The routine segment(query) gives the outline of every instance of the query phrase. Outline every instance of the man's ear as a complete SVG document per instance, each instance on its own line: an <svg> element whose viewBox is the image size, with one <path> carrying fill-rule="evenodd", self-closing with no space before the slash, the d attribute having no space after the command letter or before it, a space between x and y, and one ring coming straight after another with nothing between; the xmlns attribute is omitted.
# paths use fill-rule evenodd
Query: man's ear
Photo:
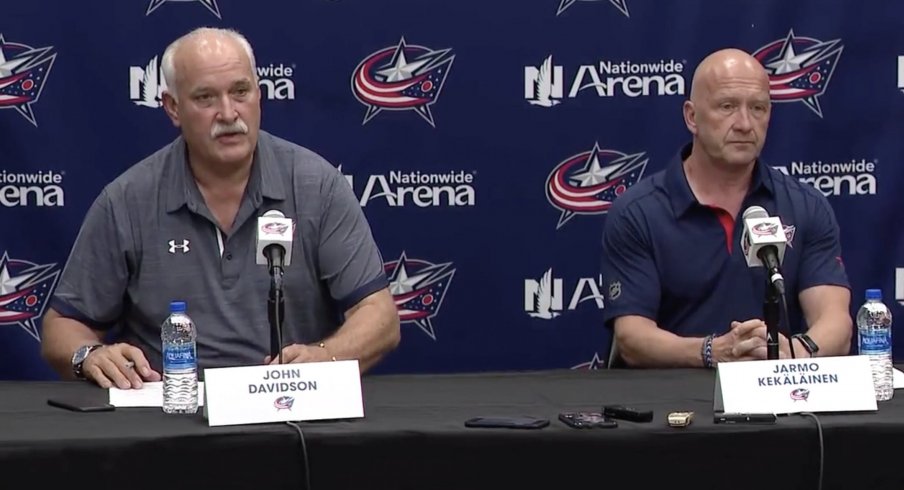
<svg viewBox="0 0 904 490"><path fill-rule="evenodd" d="M164 91L162 95L163 108L171 120L174 126L178 128L181 124L179 113L179 105L175 97L167 91Z"/></svg>
<svg viewBox="0 0 904 490"><path fill-rule="evenodd" d="M683 114L685 123L687 127L691 134L696 135L697 133L697 125L695 120L696 112L694 104L690 100L686 100L683 105Z"/></svg>

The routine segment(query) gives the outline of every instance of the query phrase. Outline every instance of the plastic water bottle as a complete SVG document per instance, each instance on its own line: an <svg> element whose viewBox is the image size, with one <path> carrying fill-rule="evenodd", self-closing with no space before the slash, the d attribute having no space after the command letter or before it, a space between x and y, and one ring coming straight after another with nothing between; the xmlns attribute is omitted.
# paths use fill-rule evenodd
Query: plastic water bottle
<svg viewBox="0 0 904 490"><path fill-rule="evenodd" d="M161 333L163 356L163 411L167 413L196 413L198 408L198 383L196 345L196 331L194 323L186 313L186 303L181 301L173 301L170 305L170 314L162 324Z"/></svg>
<svg viewBox="0 0 904 490"><path fill-rule="evenodd" d="M882 301L882 292L878 289L868 289L865 296L866 301L859 309L856 319L858 335L859 354L869 356L871 365L873 381L877 401L883 401L890 400L893 396L892 335L892 315L889 309Z"/></svg>

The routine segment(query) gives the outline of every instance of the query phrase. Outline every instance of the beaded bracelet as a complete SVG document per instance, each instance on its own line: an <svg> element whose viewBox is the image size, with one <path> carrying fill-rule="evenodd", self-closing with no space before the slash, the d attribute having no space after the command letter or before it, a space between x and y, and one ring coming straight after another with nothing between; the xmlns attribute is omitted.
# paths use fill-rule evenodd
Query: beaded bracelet
<svg viewBox="0 0 904 490"><path fill-rule="evenodd" d="M703 361L703 366L706 368L710 368L713 366L712 353L712 343L714 336L713 334L709 334L704 338L701 349L701 354Z"/></svg>

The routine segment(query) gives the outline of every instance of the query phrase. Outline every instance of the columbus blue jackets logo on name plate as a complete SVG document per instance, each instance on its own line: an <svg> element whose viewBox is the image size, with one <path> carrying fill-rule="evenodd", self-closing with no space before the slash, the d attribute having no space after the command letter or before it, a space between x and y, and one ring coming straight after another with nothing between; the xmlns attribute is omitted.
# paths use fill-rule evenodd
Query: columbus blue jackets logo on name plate
<svg viewBox="0 0 904 490"><path fill-rule="evenodd" d="M35 321L42 316L55 287L60 273L55 264L38 264L26 260L10 258L5 251L0 258L0 326L19 326L40 342L40 338Z"/></svg>
<svg viewBox="0 0 904 490"><path fill-rule="evenodd" d="M432 339L436 341L436 334L431 319L438 314L444 298L455 272L451 262L436 264L421 260L407 258L406 253L403 252L398 260L390 262L384 264L384 269L390 279L390 291L397 307L400 318L401 324L413 324L417 326Z"/></svg>
<svg viewBox="0 0 904 490"><path fill-rule="evenodd" d="M35 115L31 106L38 101L54 62L56 55L52 46L36 48L23 44L6 41L2 33L0 33L0 109L14 109L32 124L37 127Z"/></svg>
<svg viewBox="0 0 904 490"><path fill-rule="evenodd" d="M279 396L274 402L274 406L278 411L283 410L291 410L294 403L294 397L290 396Z"/></svg>
<svg viewBox="0 0 904 490"><path fill-rule="evenodd" d="M640 180L649 160L644 153L627 154L613 150L600 148L596 143L592 150L573 155L558 164L551 172L546 183L546 192L549 202L561 212L557 227L559 229L576 214L585 214L589 215L607 213L615 199Z"/></svg>
<svg viewBox="0 0 904 490"><path fill-rule="evenodd" d="M810 394L809 390L805 388L798 388L791 391L790 394L791 399L795 401L807 401Z"/></svg>
<svg viewBox="0 0 904 490"><path fill-rule="evenodd" d="M772 101L778 103L801 102L822 119L823 114L818 98L825 93L844 47L838 39L823 41L808 37L795 36L792 28L785 38L776 40L758 49L753 55L766 69L769 75L770 93Z"/></svg>
<svg viewBox="0 0 904 490"><path fill-rule="evenodd" d="M403 36L398 45L384 48L369 55L354 70L351 82L352 90L356 98L367 107L362 126L382 111L413 111L423 118L431 127L436 127L430 107L438 100L455 56L450 49L433 50L427 47L407 44Z"/></svg>

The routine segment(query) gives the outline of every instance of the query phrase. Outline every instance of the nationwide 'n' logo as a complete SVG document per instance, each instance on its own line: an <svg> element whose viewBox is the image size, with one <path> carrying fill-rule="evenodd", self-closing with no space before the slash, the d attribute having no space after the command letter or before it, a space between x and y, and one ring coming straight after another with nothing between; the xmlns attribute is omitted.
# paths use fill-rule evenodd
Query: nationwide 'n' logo
<svg viewBox="0 0 904 490"><path fill-rule="evenodd" d="M55 264L38 264L30 261L19 259L11 259L5 251L0 258L0 325L19 326L40 342L40 338L35 321L42 316L55 287L60 273Z"/></svg>
<svg viewBox="0 0 904 490"><path fill-rule="evenodd" d="M822 41L808 37L795 36L792 28L785 38L776 40L758 49L753 55L766 69L769 75L771 101L778 103L801 102L822 119L823 114L818 98L824 94L828 86L843 49L840 39Z"/></svg>
<svg viewBox="0 0 904 490"><path fill-rule="evenodd" d="M149 15L165 3L174 2L172 3L180 2L178 3L196 2L200 3L219 19L221 19L221 15L217 4L217 0L151 0L147 8L146 15L147 17Z"/></svg>
<svg viewBox="0 0 904 490"><path fill-rule="evenodd" d="M438 100L455 56L450 49L433 50L427 47L407 44L403 36L397 45L384 48L371 54L361 61L354 71L351 81L352 90L356 98L367 107L362 126L382 111L414 111L432 127L436 127L430 107Z"/></svg>
<svg viewBox="0 0 904 490"><path fill-rule="evenodd" d="M407 258L403 251L399 259L385 264L384 269L390 278L390 291L397 307L400 318L401 324L413 324L417 326L432 339L436 341L436 334L431 319L438 314L447 290L456 271L450 262L436 264L421 260Z"/></svg>
<svg viewBox="0 0 904 490"><path fill-rule="evenodd" d="M7 42L0 33L0 109L14 109L32 124L38 126L31 106L38 101L56 57L52 46L36 48L20 43Z"/></svg>
<svg viewBox="0 0 904 490"><path fill-rule="evenodd" d="M609 211L615 199L640 180L649 160L644 152L627 154L614 150L602 149L596 143L592 150L573 155L558 164L549 175L546 184L546 192L549 202L561 212L557 227L559 229L576 214L601 214Z"/></svg>
<svg viewBox="0 0 904 490"><path fill-rule="evenodd" d="M561 15L566 10L574 4L578 2L600 2L606 0L560 0L559 6L556 15ZM627 5L627 0L607 0L626 17L630 17Z"/></svg>

